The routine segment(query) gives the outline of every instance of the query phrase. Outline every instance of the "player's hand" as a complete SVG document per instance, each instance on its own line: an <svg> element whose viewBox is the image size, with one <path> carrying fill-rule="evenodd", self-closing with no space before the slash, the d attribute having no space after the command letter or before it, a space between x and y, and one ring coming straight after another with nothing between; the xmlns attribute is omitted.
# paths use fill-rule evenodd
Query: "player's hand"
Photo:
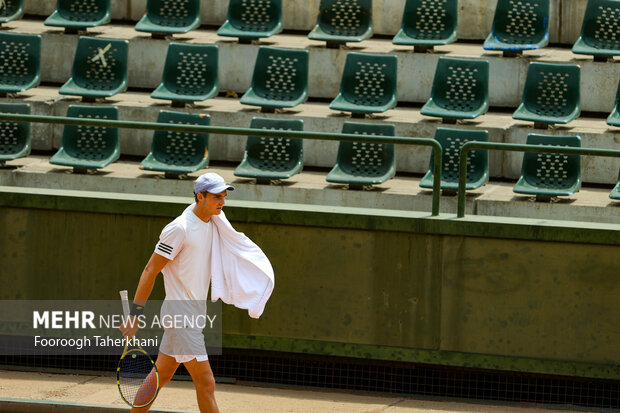
<svg viewBox="0 0 620 413"><path fill-rule="evenodd" d="M124 337L134 337L137 332L139 328L138 326L139 322L138 318L134 316L129 316L123 323L119 329L122 333Z"/></svg>

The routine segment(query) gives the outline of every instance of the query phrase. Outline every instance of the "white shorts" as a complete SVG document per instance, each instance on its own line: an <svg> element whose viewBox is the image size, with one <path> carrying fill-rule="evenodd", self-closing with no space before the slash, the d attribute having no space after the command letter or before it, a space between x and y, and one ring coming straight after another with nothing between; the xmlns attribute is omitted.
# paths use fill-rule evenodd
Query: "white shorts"
<svg viewBox="0 0 620 413"><path fill-rule="evenodd" d="M178 363L184 363L195 359L199 362L208 360L204 336L201 329L165 329L159 349L159 352L175 358Z"/></svg>

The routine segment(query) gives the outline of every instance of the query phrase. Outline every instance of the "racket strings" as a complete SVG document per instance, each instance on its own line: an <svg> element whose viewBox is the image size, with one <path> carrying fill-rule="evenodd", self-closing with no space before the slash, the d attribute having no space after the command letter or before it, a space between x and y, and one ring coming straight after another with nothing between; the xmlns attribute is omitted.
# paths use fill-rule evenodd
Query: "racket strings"
<svg viewBox="0 0 620 413"><path fill-rule="evenodd" d="M155 398L158 388L158 379L156 369L150 358L145 354L138 350L130 351L120 360L118 370L118 383L119 389L123 397L126 401L134 406L143 406L148 404Z"/></svg>

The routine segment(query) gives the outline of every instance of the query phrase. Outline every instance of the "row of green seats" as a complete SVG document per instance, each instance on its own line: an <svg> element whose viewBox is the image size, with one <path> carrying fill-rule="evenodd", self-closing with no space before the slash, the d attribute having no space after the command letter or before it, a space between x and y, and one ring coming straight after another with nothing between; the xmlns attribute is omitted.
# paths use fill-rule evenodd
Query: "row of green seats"
<svg viewBox="0 0 620 413"><path fill-rule="evenodd" d="M393 124L344 122L342 134L360 134L360 140L352 142L340 142L336 164L326 177L327 182L349 185L349 189L361 189L365 186L380 184L395 176L395 149L393 144L380 144L364 141L363 136L395 136L395 128ZM524 153L521 176L514 188L515 193L534 195L540 200L548 201L551 197L568 196L579 190L581 183L580 156L545 153ZM234 172L236 176L255 179L260 183L290 178L301 171L303 166L303 139L248 136L244 158ZM209 167L209 134L166 131L155 131L150 152L140 165L141 169L164 172L167 177L176 177ZM74 168L76 172L102 168L117 160L120 155L118 129L89 126L66 125L63 130L62 145L58 152L51 157L50 163ZM441 186L444 193L454 193L458 187L459 155L462 145L469 141L488 141L488 131L438 128L434 137L443 147ZM30 153L30 125L23 122L0 122L0 163L26 156ZM481 149L468 152L467 190L477 189L489 181L489 152ZM84 106L72 105L67 112L68 117L118 120L118 109L113 106ZM189 124L206 126L210 125L209 115L161 110L157 123ZM302 131L304 121L262 118L254 117L249 128ZM529 134L526 144L580 147L580 136L552 136ZM0 104L0 112L30 114L29 104ZM434 151L430 158L428 171L419 184L423 188L433 189ZM609 196L613 199L620 199L620 173L618 183Z"/></svg>

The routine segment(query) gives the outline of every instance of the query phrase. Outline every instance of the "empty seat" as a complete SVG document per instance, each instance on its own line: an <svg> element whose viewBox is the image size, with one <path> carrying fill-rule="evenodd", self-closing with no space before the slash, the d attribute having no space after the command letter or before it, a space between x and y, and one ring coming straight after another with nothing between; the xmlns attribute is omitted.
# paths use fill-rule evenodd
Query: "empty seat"
<svg viewBox="0 0 620 413"><path fill-rule="evenodd" d="M433 1L421 0L407 0L404 10L401 27L392 40L393 44L414 46L414 52L424 52L432 49L437 45L443 45L451 43L456 40L457 33L456 33L458 18L458 0Z"/></svg>
<svg viewBox="0 0 620 413"><path fill-rule="evenodd" d="M547 46L549 39L549 27L550 7L549 0L498 0L496 8L491 32L483 44L484 50L502 50L504 56L513 56L521 54L525 50L538 49Z"/></svg>
<svg viewBox="0 0 620 413"><path fill-rule="evenodd" d="M363 135L395 136L395 127L391 124L375 124L348 122L344 122L342 133L347 134L360 134L360 140L355 142L341 141L339 145L336 164L327 176L326 180L333 183L348 184L350 189L361 189L366 185L380 184L395 176L395 166L394 145L371 143L364 141Z"/></svg>
<svg viewBox="0 0 620 413"><path fill-rule="evenodd" d="M438 117L449 123L455 123L457 119L473 119L487 112L489 104L488 96L489 74L489 63L485 60L442 58L438 60L432 87L431 96L420 112L424 115Z"/></svg>
<svg viewBox="0 0 620 413"><path fill-rule="evenodd" d="M64 27L66 33L76 33L80 30L84 30L105 24L110 22L111 18L110 7L111 9L110 0L57 0L56 10L45 20L44 24L48 26L60 27Z"/></svg>
<svg viewBox="0 0 620 413"><path fill-rule="evenodd" d="M435 135L435 139L442 145L442 164L441 189L449 193L453 193L458 190L460 149L467 141L475 141L488 142L488 132L480 130L461 130L457 129L437 128ZM487 183L489 178L489 163L488 150L480 149L467 151L467 166L466 189L469 190L477 189ZM432 189L434 180L433 172L434 168L434 159L435 155L433 150L429 164L429 169L420 183L420 187Z"/></svg>
<svg viewBox="0 0 620 413"><path fill-rule="evenodd" d="M175 34L188 32L198 27L200 23L200 0L147 0L146 8L146 12L136 25L134 30L151 33L153 37L162 37Z"/></svg>
<svg viewBox="0 0 620 413"><path fill-rule="evenodd" d="M522 120L533 121L536 128L546 128L551 124L559 123L566 124L579 116L581 108L580 101L580 69L579 65L561 64L554 64L533 62L529 65L521 104L513 114L513 118Z"/></svg>
<svg viewBox="0 0 620 413"><path fill-rule="evenodd" d="M81 173L91 170L105 167L119 158L120 152L118 129L95 126L85 126L65 125L62 138L62 146L50 160L51 164L73 167L74 172ZM67 117L118 120L118 109L113 106L87 106L71 105L67 111Z"/></svg>
<svg viewBox="0 0 620 413"><path fill-rule="evenodd" d="M209 133L200 132L182 132L162 131L158 130L154 132L151 151L141 163L141 169L165 172L166 177L176 177L208 167L209 157ZM157 122L162 123L182 124L208 126L211 124L209 115L166 111L162 110L159 114Z"/></svg>
<svg viewBox="0 0 620 413"><path fill-rule="evenodd" d="M610 198L616 200L620 200L620 170L618 176L618 181L616 185L609 195Z"/></svg>
<svg viewBox="0 0 620 413"><path fill-rule="evenodd" d="M272 111L278 108L292 108L306 101L308 97L308 59L309 54L307 50L294 50L260 46L258 51L250 89L241 97L241 103L261 107L265 112Z"/></svg>
<svg viewBox="0 0 620 413"><path fill-rule="evenodd" d="M23 0L3 0L0 4L0 24L7 23L14 20L20 19L24 14L24 7Z"/></svg>
<svg viewBox="0 0 620 413"><path fill-rule="evenodd" d="M521 175L513 189L514 193L535 195L537 201L549 201L551 197L562 196L569 196L580 189L581 181L580 155L529 152L525 152L523 156ZM526 144L531 145L581 147L581 139L577 136L550 136L531 134L527 137Z"/></svg>
<svg viewBox="0 0 620 413"><path fill-rule="evenodd" d="M172 106L183 106L187 103L206 100L217 94L219 90L218 75L218 45L201 45L170 43L167 52L162 78L162 83L151 93L151 97L155 99L172 100Z"/></svg>
<svg viewBox="0 0 620 413"><path fill-rule="evenodd" d="M373 28L372 21L372 0L321 0L319 8L317 22L315 26L308 36L310 39L315 40L325 41L328 47L338 47L349 42L360 42L371 37Z"/></svg>
<svg viewBox="0 0 620 413"><path fill-rule="evenodd" d="M573 53L580 54L590 55L594 56L594 60L606 60L614 56L620 55L620 3L616 0L589 0L586 7L580 35L572 49Z"/></svg>
<svg viewBox="0 0 620 413"><path fill-rule="evenodd" d="M30 122L0 121L0 166L4 166L5 162L11 160L27 156L29 155L31 148ZM30 114L30 105L22 103L0 103L0 113L25 114Z"/></svg>
<svg viewBox="0 0 620 413"><path fill-rule="evenodd" d="M128 42L124 40L115 40L82 36L79 39L73 63L71 78L60 88L59 94L82 96L84 101L93 101L98 98L110 97L127 89L128 55Z"/></svg>
<svg viewBox="0 0 620 413"><path fill-rule="evenodd" d="M0 96L6 97L7 93L12 93L21 92L39 85L41 70L40 64L41 60L41 35L0 33Z"/></svg>
<svg viewBox="0 0 620 413"><path fill-rule="evenodd" d="M282 0L230 0L228 10L227 19L217 32L219 36L238 37L240 42L248 42L254 39L270 37L282 31Z"/></svg>
<svg viewBox="0 0 620 413"><path fill-rule="evenodd" d="M347 55L340 85L340 91L336 98L329 105L330 109L351 112L355 116L363 116L372 113L382 113L394 107L397 102L397 56L385 55L375 55L350 52Z"/></svg>
<svg viewBox="0 0 620 413"><path fill-rule="evenodd" d="M611 113L607 119L607 124L614 126L620 127L620 82L619 82L614 106Z"/></svg>
<svg viewBox="0 0 620 413"><path fill-rule="evenodd" d="M257 183L268 183L272 180L288 179L302 170L303 164L303 140L294 138L280 138L270 137L248 136L243 160L233 173L237 176L257 179ZM303 120L290 120L259 118L256 117L252 119L250 127L254 129L267 129L303 131Z"/></svg>

